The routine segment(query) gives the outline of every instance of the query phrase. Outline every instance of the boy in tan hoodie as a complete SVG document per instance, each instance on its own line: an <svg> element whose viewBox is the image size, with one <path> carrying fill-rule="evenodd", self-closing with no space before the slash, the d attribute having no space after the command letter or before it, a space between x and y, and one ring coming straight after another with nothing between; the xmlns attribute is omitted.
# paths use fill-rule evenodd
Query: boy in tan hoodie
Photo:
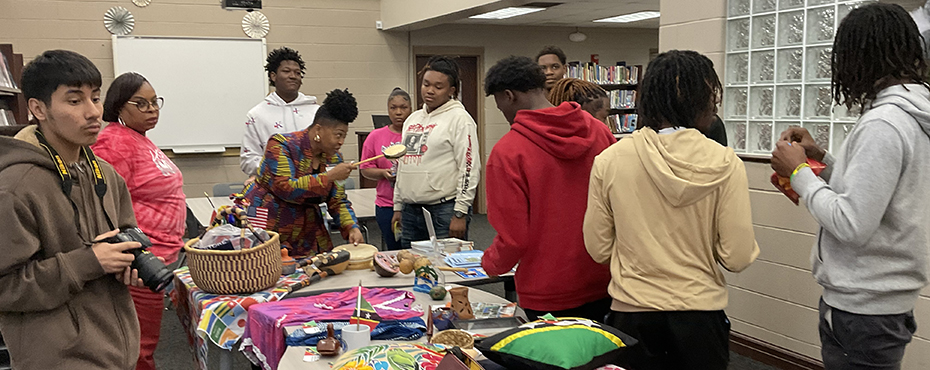
<svg viewBox="0 0 930 370"><path fill-rule="evenodd" d="M745 269L759 254L752 227L747 177L742 163L732 150L703 136L714 120L721 84L709 59L693 51L674 50L662 54L649 64L641 89L641 119L645 127L596 156L591 173L584 231L586 249L596 262L610 264L612 278L609 291L613 301L607 323L638 339L640 343L629 351L625 365L639 370L662 369L726 369L729 358L728 344L729 322L724 312L728 299L724 276L718 265L734 273Z"/></svg>

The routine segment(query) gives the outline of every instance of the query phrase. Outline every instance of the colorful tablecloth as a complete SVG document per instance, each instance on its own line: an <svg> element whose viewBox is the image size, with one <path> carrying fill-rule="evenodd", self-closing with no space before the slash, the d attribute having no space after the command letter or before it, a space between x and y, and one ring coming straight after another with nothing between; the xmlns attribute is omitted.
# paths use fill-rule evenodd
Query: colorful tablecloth
<svg viewBox="0 0 930 370"><path fill-rule="evenodd" d="M281 277L275 287L251 294L231 295L221 295L204 292L194 284L187 266L175 271L174 289L169 293L181 322L188 335L188 340L194 348L195 359L200 370L206 370L207 349L209 344L207 339L223 350L230 350L243 334L247 323L247 312L249 307L255 304L280 300L286 293L285 287L310 278L301 272Z"/></svg>
<svg viewBox="0 0 930 370"><path fill-rule="evenodd" d="M344 291L290 299L257 305L253 307L242 341L241 352L255 364L267 370L275 370L286 349L286 342L283 333L284 327L296 325L313 320L319 322L348 321L356 306L359 288L352 288ZM420 324L413 330L425 329L425 324L420 317L424 314L422 305L414 304L415 297L411 291L388 288L361 288L362 294L382 319L383 327L379 324L379 328L383 330L389 326L388 321L417 319Z"/></svg>

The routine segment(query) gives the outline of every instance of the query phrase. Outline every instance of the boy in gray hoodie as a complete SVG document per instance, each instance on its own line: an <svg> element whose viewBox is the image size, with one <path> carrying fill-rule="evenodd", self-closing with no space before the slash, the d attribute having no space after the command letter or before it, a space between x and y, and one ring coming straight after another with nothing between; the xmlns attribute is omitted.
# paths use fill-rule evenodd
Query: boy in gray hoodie
<svg viewBox="0 0 930 370"><path fill-rule="evenodd" d="M900 369L905 348L916 328L913 311L921 289L927 286L930 273L930 154L930 92L925 78L927 65L922 56L921 40L915 23L902 7L890 4L872 4L852 11L839 26L833 49L833 93L837 104L863 107L863 113L835 157L818 147L805 128L792 128L784 132L773 153L772 166L778 174L791 178L791 184L821 227L812 254L813 274L824 290L820 304L820 333L825 369ZM828 168L820 174L826 183L816 177L805 161L808 156L826 163Z"/></svg>

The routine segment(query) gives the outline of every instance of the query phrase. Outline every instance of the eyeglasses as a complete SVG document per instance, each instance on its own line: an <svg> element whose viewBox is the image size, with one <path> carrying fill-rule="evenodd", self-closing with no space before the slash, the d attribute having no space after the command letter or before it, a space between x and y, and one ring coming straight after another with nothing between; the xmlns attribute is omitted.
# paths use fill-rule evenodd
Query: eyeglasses
<svg viewBox="0 0 930 370"><path fill-rule="evenodd" d="M136 106L142 113L150 112L154 110L160 110L164 105L164 97L157 97L154 101L150 102L145 100L127 101L128 104L132 104Z"/></svg>

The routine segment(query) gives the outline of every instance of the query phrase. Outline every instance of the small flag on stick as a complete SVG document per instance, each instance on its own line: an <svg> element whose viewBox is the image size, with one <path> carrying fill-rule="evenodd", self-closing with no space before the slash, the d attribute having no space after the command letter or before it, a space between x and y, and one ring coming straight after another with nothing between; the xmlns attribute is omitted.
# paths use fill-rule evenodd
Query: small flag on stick
<svg viewBox="0 0 930 370"><path fill-rule="evenodd" d="M362 325L366 325L372 330L377 326L381 319L381 318L370 304L364 298L361 293L361 281L359 285L359 290L356 310L355 311L350 319L350 324Z"/></svg>

